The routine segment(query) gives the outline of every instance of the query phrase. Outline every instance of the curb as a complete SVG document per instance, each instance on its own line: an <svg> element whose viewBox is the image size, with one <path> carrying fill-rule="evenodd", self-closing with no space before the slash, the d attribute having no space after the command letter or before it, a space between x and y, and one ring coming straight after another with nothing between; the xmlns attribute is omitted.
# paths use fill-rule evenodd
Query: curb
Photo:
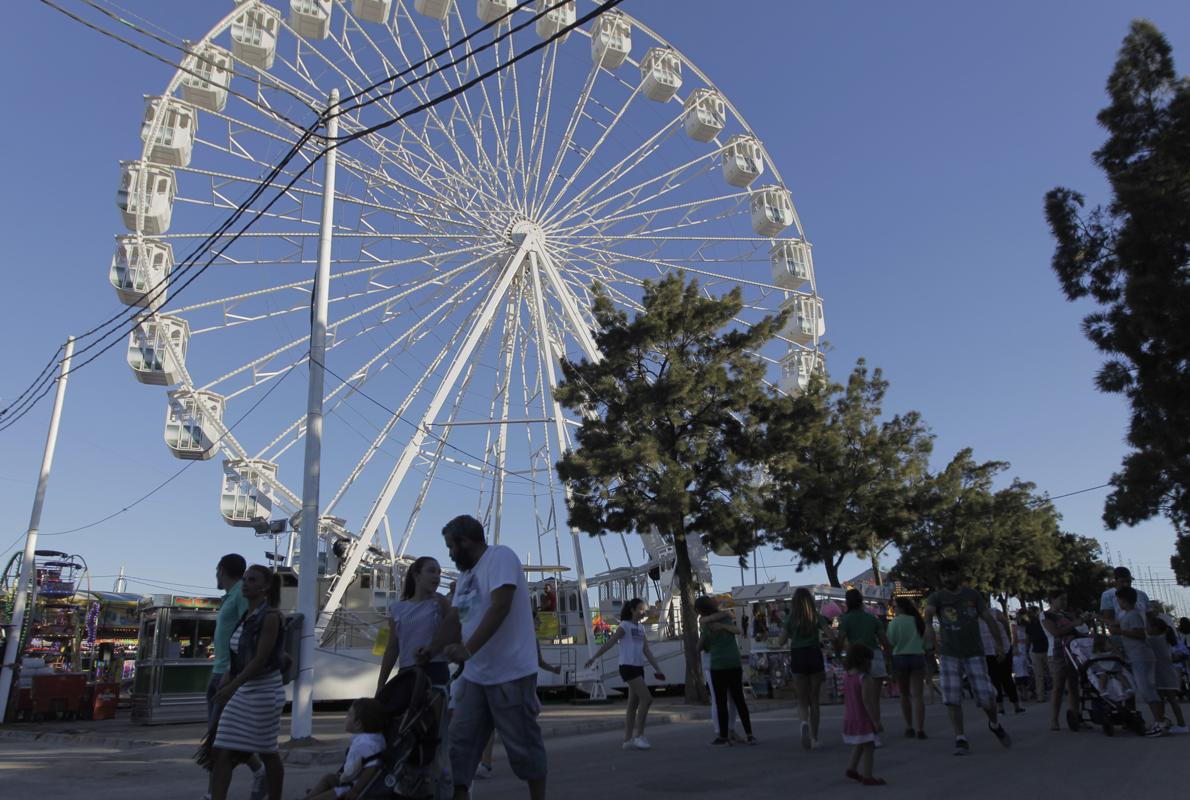
<svg viewBox="0 0 1190 800"><path fill-rule="evenodd" d="M62 733L0 729L0 740L99 746L122 750L159 747L196 747L198 743L186 742L147 740L105 736L86 733ZM600 719L575 721L547 721L542 726L544 738L548 740L623 729L624 721L619 716ZM283 762L297 766L341 763L344 746L337 745L307 748L280 748ZM649 725L663 725L685 722L710 720L710 711L706 708L674 709L650 713ZM767 713L783 708L776 704L763 704L751 709L752 715Z"/></svg>
<svg viewBox="0 0 1190 800"><path fill-rule="evenodd" d="M0 730L0 740L10 740L49 743L82 744L108 747L116 749L127 749L151 747L168 746L175 743L114 737L97 736L89 734L73 734L36 731L24 731Z"/></svg>

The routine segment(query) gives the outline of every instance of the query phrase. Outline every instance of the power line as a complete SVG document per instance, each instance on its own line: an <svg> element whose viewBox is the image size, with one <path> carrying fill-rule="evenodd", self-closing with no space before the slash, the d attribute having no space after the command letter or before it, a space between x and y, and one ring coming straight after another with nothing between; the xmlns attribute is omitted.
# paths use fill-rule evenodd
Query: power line
<svg viewBox="0 0 1190 800"><path fill-rule="evenodd" d="M51 0L39 0L45 5L50 7L82 25L106 37L111 38L139 52L173 68L204 80L208 80L206 76L149 50L128 39L90 22L63 8ZM85 4L141 34L180 51L186 55L208 64L213 64L198 53L192 53L182 46L169 41L130 22L88 0L80 0ZM298 129L304 127L274 109L259 103L252 98L228 87L227 92ZM279 86L272 85L272 87L289 94L311 110L317 112L305 99ZM232 74L254 80L252 76L229 69Z"/></svg>
<svg viewBox="0 0 1190 800"><path fill-rule="evenodd" d="M260 210L190 277L172 292L172 300L199 276L266 212L331 149L398 123L407 117L451 99L565 35L575 28L620 4L624 0L607 0L597 8L563 27L543 41L477 77L384 122L335 141L307 163L265 207ZM219 230L205 238L183 262L170 278L165 278L150 290L151 300L156 298L172 279L193 267L203 249L223 235L273 183L284 168L314 134L314 130L325 122L334 109L328 109L304 133L299 141L253 192L249 199L240 205ZM0 433L12 426L47 395L53 384L63 376L49 380L48 373L53 364L53 359L42 372L43 378L37 379L21 395L22 401L16 401L0 411ZM70 373L82 368L116 345L124 335L139 326L140 311L134 308L131 312L124 310L83 334L79 338L90 336L130 313L128 318L76 352L81 353L96 347L126 322L135 321L134 325L90 357L72 366ZM124 40L65 11L48 0L41 0L89 27L124 42ZM423 77L405 85L419 83ZM127 43L137 49L142 49L132 43Z"/></svg>
<svg viewBox="0 0 1190 800"><path fill-rule="evenodd" d="M65 530L39 534L40 537L59 536L75 533L96 527L125 513L148 499L179 477L199 461L190 459L186 464L144 494L120 509L101 518L85 524ZM274 383L244 413L222 432L212 444L212 448L216 446L263 403L285 380L292 373L294 365L290 365ZM27 534L21 534L4 552L11 550Z"/></svg>

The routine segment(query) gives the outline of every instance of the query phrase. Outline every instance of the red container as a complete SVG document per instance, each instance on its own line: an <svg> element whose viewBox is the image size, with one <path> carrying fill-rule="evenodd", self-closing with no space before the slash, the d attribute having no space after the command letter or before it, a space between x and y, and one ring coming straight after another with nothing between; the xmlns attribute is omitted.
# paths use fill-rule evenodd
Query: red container
<svg viewBox="0 0 1190 800"><path fill-rule="evenodd" d="M90 714L92 720L102 720L113 719L116 715L119 693L119 684L114 682L102 682L93 684L88 687L90 691Z"/></svg>
<svg viewBox="0 0 1190 800"><path fill-rule="evenodd" d="M87 677L85 673L61 673L49 675L34 675L32 681L33 711L34 717L60 713L66 716L79 717L84 708L83 702L87 687Z"/></svg>

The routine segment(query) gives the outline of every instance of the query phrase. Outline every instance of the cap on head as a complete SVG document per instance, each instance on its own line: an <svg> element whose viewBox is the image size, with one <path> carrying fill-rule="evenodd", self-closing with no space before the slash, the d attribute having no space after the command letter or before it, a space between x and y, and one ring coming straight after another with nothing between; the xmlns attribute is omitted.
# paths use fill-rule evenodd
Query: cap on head
<svg viewBox="0 0 1190 800"><path fill-rule="evenodd" d="M1116 580L1131 580L1132 576L1130 570L1126 567L1118 566L1113 569L1113 575Z"/></svg>

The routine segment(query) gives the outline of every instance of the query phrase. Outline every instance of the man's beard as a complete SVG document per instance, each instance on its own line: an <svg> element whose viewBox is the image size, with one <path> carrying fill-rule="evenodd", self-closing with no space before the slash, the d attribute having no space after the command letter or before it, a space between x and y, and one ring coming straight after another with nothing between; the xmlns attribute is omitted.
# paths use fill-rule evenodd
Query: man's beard
<svg viewBox="0 0 1190 800"><path fill-rule="evenodd" d="M469 552L461 552L456 556L452 554L452 560L459 569L465 571L472 569L478 560Z"/></svg>

